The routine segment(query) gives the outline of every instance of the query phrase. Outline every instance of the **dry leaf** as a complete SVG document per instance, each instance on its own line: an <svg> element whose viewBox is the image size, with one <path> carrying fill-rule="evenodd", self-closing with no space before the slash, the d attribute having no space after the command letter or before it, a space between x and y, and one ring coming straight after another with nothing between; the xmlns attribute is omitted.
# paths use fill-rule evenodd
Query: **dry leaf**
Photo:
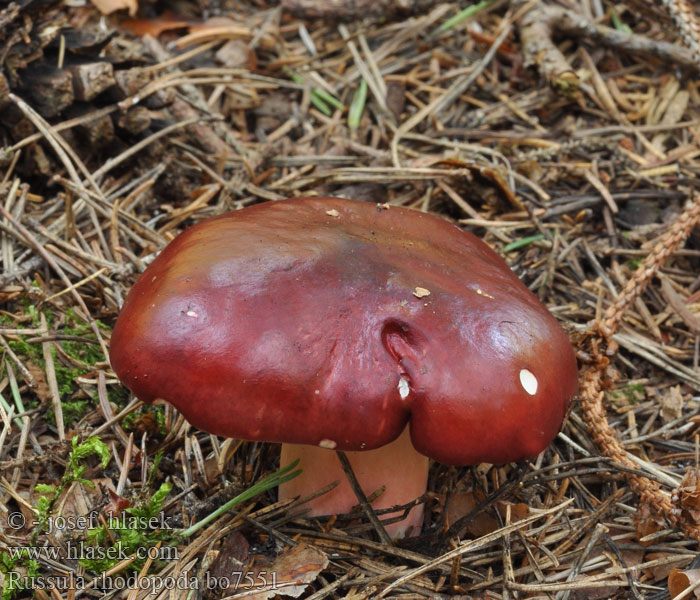
<svg viewBox="0 0 700 600"><path fill-rule="evenodd" d="M215 582L229 581L229 586L219 585L217 592L228 596L243 595L248 600L268 600L277 596L299 597L328 564L328 557L318 548L304 544L300 544L280 554L273 561L263 556L258 556L243 569L229 562L219 566L208 575L209 585Z"/></svg>
<svg viewBox="0 0 700 600"><path fill-rule="evenodd" d="M576 589L569 595L569 600L609 600L615 596L615 593L619 591L619 587L615 586L603 586L605 587ZM586 580L586 576L576 577L574 582Z"/></svg>
<svg viewBox="0 0 700 600"><path fill-rule="evenodd" d="M660 275L661 283L661 290L670 307L675 311L692 333L700 333L700 321L687 306L684 297L674 290L667 277Z"/></svg>
<svg viewBox="0 0 700 600"><path fill-rule="evenodd" d="M451 495L446 508L446 522L448 526L469 514L478 503L483 502L484 497L482 492L457 492ZM488 508L476 516L466 524L465 530L467 534L476 538L489 534L500 528L499 521L493 516L492 509ZM498 501L495 506L504 521L509 507L510 509L510 522L516 522L530 515L529 507L522 503L514 504L503 501Z"/></svg>
<svg viewBox="0 0 700 600"><path fill-rule="evenodd" d="M130 500L119 495L113 489L109 488L107 489L111 501L105 506L104 510L105 514L115 517L122 513L122 511L131 506Z"/></svg>
<svg viewBox="0 0 700 600"><path fill-rule="evenodd" d="M695 523L700 523L700 481L697 470L688 468L678 488L673 494L673 498L683 511L695 521Z"/></svg>
<svg viewBox="0 0 700 600"><path fill-rule="evenodd" d="M416 287L413 292L413 295L418 298L422 298L430 295L431 292L427 289L422 287Z"/></svg>
<svg viewBox="0 0 700 600"><path fill-rule="evenodd" d="M91 0L94 6L103 14L107 15L122 9L127 9L130 16L135 16L138 9L138 0Z"/></svg>
<svg viewBox="0 0 700 600"><path fill-rule="evenodd" d="M137 18L135 19L127 19L121 22L121 27L125 28L138 36L150 35L156 38L166 31L177 29L188 28L190 24L186 21L172 17L162 16L150 19Z"/></svg>
<svg viewBox="0 0 700 600"><path fill-rule="evenodd" d="M51 402L52 398L50 389L47 382L46 376L43 369L38 365L29 359L25 364L27 370L33 378L35 386L34 391L42 403Z"/></svg>
<svg viewBox="0 0 700 600"><path fill-rule="evenodd" d="M477 500L475 496L474 492L455 492L450 498L446 508L446 524L450 526L471 512L477 504ZM467 524L466 529L467 534L477 538L497 530L499 526L497 520L486 510L478 514Z"/></svg>
<svg viewBox="0 0 700 600"><path fill-rule="evenodd" d="M658 532L665 528L664 520L657 515L652 514L647 504L643 504L639 510L635 515L634 519L636 523L637 535L642 546L648 546L655 542L652 541L640 541L645 537Z"/></svg>
<svg viewBox="0 0 700 600"><path fill-rule="evenodd" d="M664 424L682 417L684 401L680 389L678 385L668 389L661 399L661 414Z"/></svg>
<svg viewBox="0 0 700 600"><path fill-rule="evenodd" d="M700 580L700 569L691 569L682 571L674 567L668 577L668 586L671 597L675 597ZM700 587L696 587L693 591L694 598L700 598ZM686 596L688 599L690 596Z"/></svg>
<svg viewBox="0 0 700 600"><path fill-rule="evenodd" d="M663 560L662 563L650 568L644 568L642 571L645 576L650 578L652 582L659 582L667 578L672 570L676 568L674 563L663 563ZM664 559L673 556L678 556L668 552L650 552L645 555L644 560L648 562Z"/></svg>
<svg viewBox="0 0 700 600"><path fill-rule="evenodd" d="M319 574L328 564L328 557L316 547L303 544L300 544L290 550L278 556L269 570L277 574L277 590L269 591L250 597L256 600L266 600L276 595L298 597L304 592L308 584L313 582Z"/></svg>
<svg viewBox="0 0 700 600"><path fill-rule="evenodd" d="M223 45L215 54L216 61L226 67L231 68L237 68L242 67L254 71L257 67L257 57L254 51L249 44L241 40L230 40Z"/></svg>

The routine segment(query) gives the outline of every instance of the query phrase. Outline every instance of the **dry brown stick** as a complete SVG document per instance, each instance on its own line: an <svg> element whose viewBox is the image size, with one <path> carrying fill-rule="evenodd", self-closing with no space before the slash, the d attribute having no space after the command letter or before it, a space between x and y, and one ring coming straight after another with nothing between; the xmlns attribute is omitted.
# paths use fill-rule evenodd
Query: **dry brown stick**
<svg viewBox="0 0 700 600"><path fill-rule="evenodd" d="M343 469L348 479L350 485L355 493L362 508L379 536L382 543L389 546L393 545L392 541L371 506L355 475L351 465L344 452L338 451L336 453Z"/></svg>
<svg viewBox="0 0 700 600"><path fill-rule="evenodd" d="M540 73L549 83L553 88L565 94L575 92L580 84L579 79L562 53L553 42L551 36L553 19L549 18L548 11L549 7L539 4L523 17L520 26L520 32L525 66L537 65Z"/></svg>
<svg viewBox="0 0 700 600"><path fill-rule="evenodd" d="M698 50L700 26L690 6L683 0L663 0L676 21L690 50L671 43L656 40L637 34L623 32L597 23L571 10L556 6L539 3L523 17L520 28L525 65L536 64L544 78L556 89L565 93L574 92L581 83L566 59L551 39L552 31L582 38L620 50L654 57L671 62L685 68L697 71L700 67L700 54Z"/></svg>
<svg viewBox="0 0 700 600"><path fill-rule="evenodd" d="M588 332L591 337L591 352L595 363L584 371L581 380L581 404L582 414L592 438L602 453L624 467L637 468L628 456L608 421L603 405L602 374L609 361L609 356L615 352L615 345L611 341L606 349L605 344L616 331L627 309L639 296L667 259L681 244L700 221L700 195L693 197L692 202L673 224L642 263L616 300L606 312L602 322L594 324ZM680 518L669 497L662 492L658 483L636 474L626 473L630 486L640 497L642 502L663 515L671 524L680 529L688 536L700 541L700 527Z"/></svg>
<svg viewBox="0 0 700 600"><path fill-rule="evenodd" d="M632 33L627 33L599 24L580 15L573 11L554 6L548 6L546 10L547 16L555 30L561 33L579 37L584 37L590 41L620 50L654 57L671 62L683 67L697 71L700 66L693 54L683 47L670 43L656 40L640 35ZM664 0L664 2L678 2L684 0ZM692 46L684 35L684 39L692 50Z"/></svg>
<svg viewBox="0 0 700 600"><path fill-rule="evenodd" d="M386 17L398 14L413 13L423 13L436 4L435 0L413 0L408 2L400 0L327 0L323 2L316 0L282 0L281 5L283 11L291 14L296 17L306 19L329 19L349 21L374 16Z"/></svg>

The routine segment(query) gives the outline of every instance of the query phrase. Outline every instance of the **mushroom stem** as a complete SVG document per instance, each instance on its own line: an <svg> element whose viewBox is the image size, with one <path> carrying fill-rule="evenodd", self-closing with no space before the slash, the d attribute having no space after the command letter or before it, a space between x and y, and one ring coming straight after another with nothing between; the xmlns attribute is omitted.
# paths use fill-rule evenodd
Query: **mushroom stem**
<svg viewBox="0 0 700 600"><path fill-rule="evenodd" d="M349 451L345 453L364 493L369 496L382 486L386 487L384 493L371 504L375 510L405 504L426 493L429 460L412 447L408 426L395 441L375 450L363 451ZM281 464L285 465L298 458L303 471L301 475L281 485L279 489L279 500L309 495L338 479L340 484L329 492L310 501L303 506L310 508L309 516L319 516L346 513L359 502L347 479L335 451L308 445L282 444ZM411 509L406 519L386 526L387 533L394 538L419 534L423 519L423 504ZM382 520L401 513L380 516Z"/></svg>

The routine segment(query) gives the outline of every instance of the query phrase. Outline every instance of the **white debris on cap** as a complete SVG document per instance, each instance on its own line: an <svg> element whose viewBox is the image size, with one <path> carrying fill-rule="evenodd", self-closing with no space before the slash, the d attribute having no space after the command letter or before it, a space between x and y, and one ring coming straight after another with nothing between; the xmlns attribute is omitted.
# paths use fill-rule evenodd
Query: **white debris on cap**
<svg viewBox="0 0 700 600"><path fill-rule="evenodd" d="M398 388L401 399L406 399L410 392L408 381L401 377L398 383Z"/></svg>
<svg viewBox="0 0 700 600"><path fill-rule="evenodd" d="M519 374L520 382L524 390L530 395L534 395L537 393L538 385L538 381L534 374L530 371L526 369L521 369Z"/></svg>
<svg viewBox="0 0 700 600"><path fill-rule="evenodd" d="M414 292L413 290L413 295L418 298L422 298L430 295L431 291L427 289L422 287L415 287Z"/></svg>
<svg viewBox="0 0 700 600"><path fill-rule="evenodd" d="M486 292L485 292L479 288L476 288L476 293L483 296L491 299L495 299L494 296L491 295Z"/></svg>
<svg viewBox="0 0 700 600"><path fill-rule="evenodd" d="M339 217L340 215L340 213L335 209L329 209L331 210L327 210L326 213L328 216L335 217Z"/></svg>
<svg viewBox="0 0 700 600"><path fill-rule="evenodd" d="M198 317L198 313L193 310L188 310L190 311L187 311L186 315L190 317Z"/></svg>
<svg viewBox="0 0 700 600"><path fill-rule="evenodd" d="M322 448L331 449L335 449L337 445L338 444L334 441L329 439L323 439L319 442L318 446Z"/></svg>

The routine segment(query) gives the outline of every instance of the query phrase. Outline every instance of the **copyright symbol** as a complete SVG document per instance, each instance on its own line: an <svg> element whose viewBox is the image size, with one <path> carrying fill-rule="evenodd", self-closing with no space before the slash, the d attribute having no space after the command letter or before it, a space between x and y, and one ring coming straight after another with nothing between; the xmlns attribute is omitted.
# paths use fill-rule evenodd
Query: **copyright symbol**
<svg viewBox="0 0 700 600"><path fill-rule="evenodd" d="M19 530L23 529L26 523L26 519L21 512L13 512L8 515L8 524L10 528L15 530Z"/></svg>

